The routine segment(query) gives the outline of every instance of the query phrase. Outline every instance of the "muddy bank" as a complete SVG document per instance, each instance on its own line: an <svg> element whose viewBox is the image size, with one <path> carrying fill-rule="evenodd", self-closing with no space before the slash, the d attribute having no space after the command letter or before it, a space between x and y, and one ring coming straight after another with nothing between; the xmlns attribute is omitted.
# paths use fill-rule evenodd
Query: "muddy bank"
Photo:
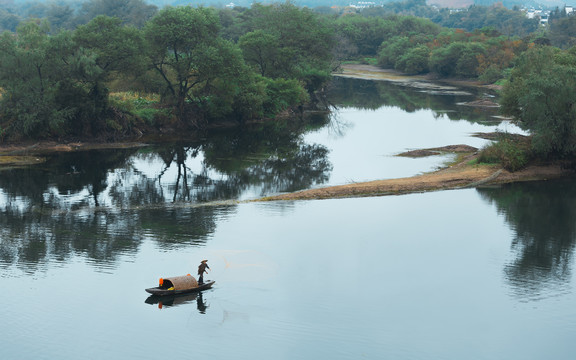
<svg viewBox="0 0 576 360"><path fill-rule="evenodd" d="M420 149L412 150L398 154L397 156L415 158L425 157L429 156L440 155L446 153L462 153L469 154L474 153L478 151L478 149L474 147L467 145L461 144L459 145L452 145L441 147L432 148L424 149Z"/></svg>
<svg viewBox="0 0 576 360"><path fill-rule="evenodd" d="M266 197L255 201L292 200L304 200L338 198L395 195L443 190L458 189L522 181L544 180L574 176L574 171L565 169L561 164L534 165L513 173L505 170L498 165L475 164L476 154L465 157L457 164L434 172L407 178L391 179L349 184L316 189L312 189L298 192Z"/></svg>
<svg viewBox="0 0 576 360"><path fill-rule="evenodd" d="M45 161L44 155L59 152L67 152L87 150L98 149L112 149L131 148L145 146L145 144L137 142L109 143L92 143L88 142L60 143L48 141L43 142L25 143L16 144L0 145L0 167L4 167L27 166L41 163Z"/></svg>
<svg viewBox="0 0 576 360"><path fill-rule="evenodd" d="M483 84L477 81L457 79L439 79L430 74L422 75L407 75L393 69L383 69L377 66L362 64L343 64L340 71L333 74L333 76L368 80L387 81L400 85L414 88L431 93L439 93L447 95L472 95L461 87L476 88L483 88L489 90L499 90L501 86ZM483 107L497 107L498 103L485 99L463 104L465 105Z"/></svg>

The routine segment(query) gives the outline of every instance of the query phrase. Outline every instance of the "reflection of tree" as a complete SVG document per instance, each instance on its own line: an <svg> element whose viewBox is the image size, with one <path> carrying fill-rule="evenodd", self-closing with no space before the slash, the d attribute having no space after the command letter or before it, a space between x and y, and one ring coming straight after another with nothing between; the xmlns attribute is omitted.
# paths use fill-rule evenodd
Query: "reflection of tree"
<svg viewBox="0 0 576 360"><path fill-rule="evenodd" d="M517 255L513 263L506 267L505 273L517 295L524 298L537 299L545 289L558 291L562 291L571 282L571 268L576 236L576 189L572 181L556 181L558 182L510 184L496 189L478 189L482 198L495 204L499 212L503 214L516 233L512 246Z"/></svg>
<svg viewBox="0 0 576 360"><path fill-rule="evenodd" d="M26 272L34 272L46 266L51 262L61 263L76 255L81 255L91 259L96 267L109 267L113 265L119 255L132 252L137 249L140 241L137 232L139 231L138 224L125 215L99 211L85 212L80 215L74 212L46 213L32 210L23 214L6 209L2 213L0 223L2 228L0 232L2 239L0 243L0 266L16 265Z"/></svg>
<svg viewBox="0 0 576 360"><path fill-rule="evenodd" d="M87 258L96 268L108 268L114 266L119 257L136 253L144 237L149 237L155 240L160 248L174 249L180 246L203 245L207 238L216 228L215 216L232 211L233 207L206 206L202 207L176 207L158 206L151 209L123 211L105 210L97 208L66 212L44 212L31 210L23 213L10 208L5 208L0 215L0 267L16 265L26 272L34 272L42 269L52 262L62 263L76 256Z"/></svg>
<svg viewBox="0 0 576 360"><path fill-rule="evenodd" d="M459 105L457 104L474 100L474 96L440 94L400 85L387 81L379 81L342 78L334 78L329 96L333 104L344 107L353 107L365 109L377 109L383 106L392 106L397 107L407 112L412 112L429 109L433 110L437 117L446 116L452 120L465 120L473 123L478 122L496 124L500 122L491 117L498 114L494 109Z"/></svg>
<svg viewBox="0 0 576 360"><path fill-rule="evenodd" d="M134 149L112 151L89 151L65 153L50 157L46 163L39 167L19 168L2 171L0 178L0 186L8 196L10 202L24 203L37 208L48 209L70 208L70 201L66 201L71 194L77 194L85 190L89 196L84 196L74 199L75 203L72 208L91 205L92 200L97 207L100 201L98 196L107 186L108 172L114 169L124 167L129 155L135 153Z"/></svg>
<svg viewBox="0 0 576 360"><path fill-rule="evenodd" d="M212 135L202 142L152 147L140 150L89 151L53 155L43 166L1 171L0 180L0 266L19 266L25 271L37 271L52 262L64 262L77 255L87 258L96 266L113 267L119 256L137 251L143 238L152 238L159 247L168 249L192 245L202 245L215 230L218 216L234 210L234 206L217 206L203 203L216 200L238 199L246 189L258 188L262 194L303 189L327 180L332 165L327 160L328 150L322 146L304 144L299 134L305 129L325 124L326 116L310 122L295 122L290 125L263 125L256 128L222 131ZM150 162L153 168L160 166L158 174L148 174L145 167L138 169L136 164ZM192 161L200 158L204 158L200 169L193 170Z"/></svg>
<svg viewBox="0 0 576 360"><path fill-rule="evenodd" d="M298 133L273 125L268 125L252 131L227 132L213 137L204 145L205 163L209 169L214 169L227 175L227 180L221 184L221 190L227 189L230 197L229 190L239 191L251 187L260 187L260 195L282 192L300 190L316 184L321 184L328 180L332 167L327 157L329 150L323 146L315 144L311 145L303 143Z"/></svg>
<svg viewBox="0 0 576 360"><path fill-rule="evenodd" d="M197 157L200 149L200 143L193 146L174 146L161 148L158 150L158 154L162 159L165 165L164 169L158 177L159 181L169 167L174 163L177 168L177 177L174 185L172 202L181 201L190 201L190 188L188 184L189 177L188 174L189 170L186 164L186 160L188 157L193 158Z"/></svg>

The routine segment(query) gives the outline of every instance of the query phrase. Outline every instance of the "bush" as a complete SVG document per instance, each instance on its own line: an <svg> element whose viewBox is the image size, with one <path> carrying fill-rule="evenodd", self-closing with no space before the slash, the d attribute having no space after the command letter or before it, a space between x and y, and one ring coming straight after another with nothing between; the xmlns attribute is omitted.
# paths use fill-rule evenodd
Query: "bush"
<svg viewBox="0 0 576 360"><path fill-rule="evenodd" d="M480 81L486 84L491 84L496 82L501 79L502 79L503 75L502 76L502 71L499 66L495 64L491 64L479 77Z"/></svg>
<svg viewBox="0 0 576 360"><path fill-rule="evenodd" d="M266 99L263 104L265 114L272 117L290 107L301 105L309 100L308 94L304 88L300 84L297 80L273 79L265 79L266 83Z"/></svg>
<svg viewBox="0 0 576 360"><path fill-rule="evenodd" d="M491 164L498 163L507 170L513 172L517 171L525 167L528 163L532 156L530 149L530 141L523 137L516 137L512 135L503 135L503 134L498 137L498 141L494 142L482 149L478 158L478 163L487 163Z"/></svg>
<svg viewBox="0 0 576 360"><path fill-rule="evenodd" d="M422 45L411 49L405 54L400 57L396 63L395 66L396 69L408 74L419 74L428 72L429 69L428 66L430 51L426 46Z"/></svg>

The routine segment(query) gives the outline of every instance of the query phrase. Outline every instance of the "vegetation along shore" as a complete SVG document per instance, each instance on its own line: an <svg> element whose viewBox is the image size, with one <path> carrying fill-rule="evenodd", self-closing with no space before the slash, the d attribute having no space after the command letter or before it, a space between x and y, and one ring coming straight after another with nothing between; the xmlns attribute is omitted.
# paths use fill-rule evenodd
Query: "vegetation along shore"
<svg viewBox="0 0 576 360"><path fill-rule="evenodd" d="M158 6L141 0L123 0L113 3L100 0L89 0L77 5L51 3L26 7L9 1L0 4L0 121L0 165L31 164L43 161L34 147L68 151L98 144L132 144L165 134L185 136L216 126L244 126L253 123L278 121L279 117L301 123L309 111L332 111L324 93L333 75L381 77L430 90L442 85L429 80L485 86L498 91L493 99L478 99L469 106L498 106L502 112L530 135L497 134L493 143L459 165L417 178L414 191L466 186L476 183L552 177L570 174L576 152L576 47L576 18L556 9L550 10L546 26L516 7L510 10L500 5L470 7L457 12L427 5L424 0L393 2L384 7L359 8L318 6L299 7L290 2L229 7ZM386 180L389 188L374 184L353 190L354 184L344 186L348 195L398 193L409 191ZM445 185L428 183L432 178Z"/></svg>

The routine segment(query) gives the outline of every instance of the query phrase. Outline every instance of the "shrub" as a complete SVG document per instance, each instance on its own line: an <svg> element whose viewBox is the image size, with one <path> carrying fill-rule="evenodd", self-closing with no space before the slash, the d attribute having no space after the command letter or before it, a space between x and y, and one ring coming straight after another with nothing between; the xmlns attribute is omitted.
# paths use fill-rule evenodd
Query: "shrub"
<svg viewBox="0 0 576 360"><path fill-rule="evenodd" d="M409 74L416 74L425 73L429 71L428 64L430 52L426 46L422 45L411 49L405 54L400 57L396 63L395 66L396 69Z"/></svg>
<svg viewBox="0 0 576 360"><path fill-rule="evenodd" d="M528 138L506 134L502 134L498 136L498 141L492 143L482 149L478 158L478 163L500 163L506 170L514 172L524 168L532 157L530 149L530 142Z"/></svg>

